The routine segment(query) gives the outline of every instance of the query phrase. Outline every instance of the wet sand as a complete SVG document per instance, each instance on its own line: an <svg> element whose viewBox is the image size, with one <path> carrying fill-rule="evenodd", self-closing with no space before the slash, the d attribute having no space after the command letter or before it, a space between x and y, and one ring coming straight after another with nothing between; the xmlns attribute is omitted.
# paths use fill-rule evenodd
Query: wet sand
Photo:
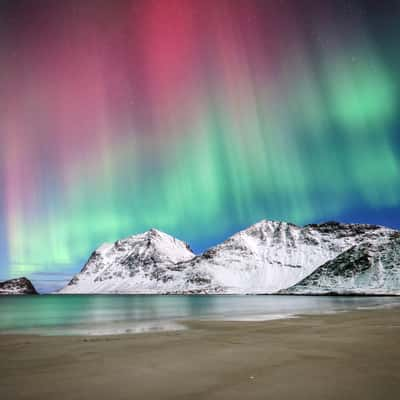
<svg viewBox="0 0 400 400"><path fill-rule="evenodd" d="M400 307L388 310L368 310L321 316L305 316L301 318L260 322L189 322L190 329L183 331L118 336L74 337L0 336L0 398L4 400L33 399L50 400L67 399L126 400L195 399L249 399L319 399L392 399L400 396Z"/></svg>

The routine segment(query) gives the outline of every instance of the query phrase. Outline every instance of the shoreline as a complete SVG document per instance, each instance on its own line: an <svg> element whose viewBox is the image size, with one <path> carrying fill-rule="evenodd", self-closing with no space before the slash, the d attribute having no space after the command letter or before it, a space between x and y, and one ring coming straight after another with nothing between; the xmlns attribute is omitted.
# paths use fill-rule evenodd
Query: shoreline
<svg viewBox="0 0 400 400"><path fill-rule="evenodd" d="M35 296L33 297L44 296L169 296L167 297L176 296L197 296L201 297L214 296L283 296L325 297L327 296L338 297L391 297L400 298L400 292L387 293L339 292L331 291L333 292L309 293L282 293L278 292L274 293L145 293L126 293L122 292L88 293L60 293L56 292L29 294L10 294L0 293L0 298L4 297L28 297Z"/></svg>
<svg viewBox="0 0 400 400"><path fill-rule="evenodd" d="M4 399L98 399L158 399L288 399L294 397L298 399L378 399L395 397L400 391L400 348L399 344L400 326L400 308L395 307L342 312L333 314L303 315L299 318L280 319L265 321L184 321L189 329L177 331L149 332L143 334L64 336L4 335L0 336L0 385Z"/></svg>
<svg viewBox="0 0 400 400"><path fill-rule="evenodd" d="M105 337L153 334L157 334L182 331L191 329L191 325L199 323L208 323L215 324L227 322L230 323L269 323L275 321L282 321L291 319L310 318L314 317L367 311L399 309L400 303L390 303L385 304L366 306L362 306L352 309L342 309L323 311L290 313L244 314L239 314L234 316L202 317L195 319L184 319L174 318L162 320L141 320L133 322L133 326L126 326L126 321L114 322L113 327L109 327L106 323L103 325L86 324L91 326L84 329L85 324L72 325L57 327L54 326L46 328L52 333L42 333L45 327L34 327L19 331L5 330L0 332L0 339L3 337L16 337L20 336L29 337L57 338L70 337L79 338L86 337ZM108 331L105 333L98 333L103 330ZM70 333L62 333L63 330ZM120 322L121 326L117 326Z"/></svg>

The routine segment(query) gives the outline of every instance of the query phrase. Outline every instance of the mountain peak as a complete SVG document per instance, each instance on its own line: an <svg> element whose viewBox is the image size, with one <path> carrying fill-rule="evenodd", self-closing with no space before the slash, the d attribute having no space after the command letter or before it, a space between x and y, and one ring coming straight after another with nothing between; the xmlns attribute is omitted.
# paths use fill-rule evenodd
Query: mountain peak
<svg viewBox="0 0 400 400"><path fill-rule="evenodd" d="M167 235L165 236L170 236L170 235L155 228L153 228L149 229L146 233L149 235L158 236L162 236Z"/></svg>
<svg viewBox="0 0 400 400"><path fill-rule="evenodd" d="M285 221L275 220L264 219L254 224L248 228L248 229L255 226L264 227L272 227L285 226L289 226L299 228L299 226L293 223Z"/></svg>
<svg viewBox="0 0 400 400"><path fill-rule="evenodd" d="M169 240L169 239L173 239L177 240L177 239L167 233L155 228L150 228L150 229L144 232L137 234L131 235L123 239L120 239L115 242L116 243L124 241L136 241L141 239L146 238L149 240L159 239L158 240L164 239Z"/></svg>
<svg viewBox="0 0 400 400"><path fill-rule="evenodd" d="M151 229L146 232L118 240L112 244L103 244L93 253L80 273L73 278L70 282L60 293L76 293L82 291L88 293L101 291L107 293L130 293L136 285L143 292L157 292L160 285L160 277L167 281L172 279L173 269L177 263L187 261L195 257L189 246L184 242L156 229Z"/></svg>
<svg viewBox="0 0 400 400"><path fill-rule="evenodd" d="M265 235L272 235L276 232L289 230L294 229L300 229L300 227L292 223L288 222L264 219L240 231L229 238L228 241L239 237L248 236L260 236L265 237Z"/></svg>

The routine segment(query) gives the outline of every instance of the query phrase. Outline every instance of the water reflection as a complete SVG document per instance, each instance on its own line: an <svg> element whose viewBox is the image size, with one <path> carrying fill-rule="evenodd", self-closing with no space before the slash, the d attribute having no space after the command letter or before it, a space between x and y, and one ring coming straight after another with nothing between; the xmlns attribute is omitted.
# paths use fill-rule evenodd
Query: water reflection
<svg viewBox="0 0 400 400"><path fill-rule="evenodd" d="M0 297L0 333L72 334L105 334L149 331L165 329L182 329L183 325L179 324L179 320L196 319L265 320L299 314L336 312L354 309L399 305L400 299L388 297L345 297L335 296L331 297L303 296L164 296L142 295L75 295L71 296L43 295L44 296Z"/></svg>

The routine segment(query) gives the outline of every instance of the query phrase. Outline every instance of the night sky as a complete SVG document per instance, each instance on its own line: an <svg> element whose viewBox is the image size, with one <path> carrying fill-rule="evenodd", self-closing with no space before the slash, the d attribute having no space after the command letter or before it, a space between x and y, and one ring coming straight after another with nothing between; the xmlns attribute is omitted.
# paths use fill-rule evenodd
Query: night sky
<svg viewBox="0 0 400 400"><path fill-rule="evenodd" d="M39 289L46 292L64 284L98 245L155 227L189 242L197 252L262 219L284 220L302 224L331 220L376 223L400 228L400 1L257 0L33 1L0 1L0 280L24 275L32 279Z"/></svg>

